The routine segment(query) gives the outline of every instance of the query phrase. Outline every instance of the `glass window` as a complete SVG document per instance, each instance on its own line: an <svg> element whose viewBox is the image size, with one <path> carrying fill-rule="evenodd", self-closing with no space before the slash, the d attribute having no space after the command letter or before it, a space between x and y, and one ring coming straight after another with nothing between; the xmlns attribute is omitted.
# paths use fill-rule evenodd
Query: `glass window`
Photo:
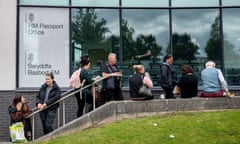
<svg viewBox="0 0 240 144"><path fill-rule="evenodd" d="M172 6L175 7L204 7L215 6L219 6L219 0L172 0Z"/></svg>
<svg viewBox="0 0 240 144"><path fill-rule="evenodd" d="M240 1L238 0L222 0L222 5L225 6L240 6Z"/></svg>
<svg viewBox="0 0 240 144"><path fill-rule="evenodd" d="M25 7L21 7L20 10L19 33L19 58L18 62L19 68L19 87L39 87L44 82L44 78L45 74L51 72L55 75L55 79L61 87L69 87L69 83L65 83L69 80L69 42L69 9L61 8L45 8Z"/></svg>
<svg viewBox="0 0 240 144"><path fill-rule="evenodd" d="M20 4L29 5L46 5L53 6L51 5L64 6L68 6L69 4L69 0L20 0Z"/></svg>
<svg viewBox="0 0 240 144"><path fill-rule="evenodd" d="M175 64L179 74L181 74L180 68L184 64L190 64L193 68L200 81L200 72L204 67L204 63L208 60L212 60L216 62L218 67L221 68L222 64L221 63L221 55L220 34L219 17L219 13L217 9L195 9L188 10L184 9L178 10L172 10L172 25L173 29L172 40L172 47L173 55L175 60L174 64Z"/></svg>
<svg viewBox="0 0 240 144"><path fill-rule="evenodd" d="M223 9L223 23L224 43L224 66L225 76L229 85L239 85L240 83L240 67L239 63L240 59L240 37L239 32L240 34L240 27L239 29L240 22L239 15L240 9L238 8L234 9Z"/></svg>
<svg viewBox="0 0 240 144"><path fill-rule="evenodd" d="M72 5L75 6L93 6L106 7L110 7L119 6L119 0L72 0Z"/></svg>
<svg viewBox="0 0 240 144"><path fill-rule="evenodd" d="M122 6L125 7L168 7L169 5L169 4L168 0L146 0L148 1L144 0L122 0Z"/></svg>
<svg viewBox="0 0 240 144"><path fill-rule="evenodd" d="M169 42L169 15L168 10L158 10L150 9L152 10L136 9L129 10L123 10L122 26L123 51L123 61L124 81L128 86L128 80L129 76L133 74L132 65L140 63L145 66L145 71L149 72L153 81L154 85L159 85L160 74L159 70L159 63L162 59L162 58L166 51L167 46Z"/></svg>
<svg viewBox="0 0 240 144"><path fill-rule="evenodd" d="M76 63L79 63L80 57L84 55L89 55L91 60L91 72L94 76L101 75L102 71L101 70L102 66L106 61L109 53L112 52L116 53L119 59L119 33L120 35L119 28L119 10L109 9L88 9L82 8L84 9L72 9L72 51L73 55L72 64L72 70L76 69L77 67Z"/></svg>

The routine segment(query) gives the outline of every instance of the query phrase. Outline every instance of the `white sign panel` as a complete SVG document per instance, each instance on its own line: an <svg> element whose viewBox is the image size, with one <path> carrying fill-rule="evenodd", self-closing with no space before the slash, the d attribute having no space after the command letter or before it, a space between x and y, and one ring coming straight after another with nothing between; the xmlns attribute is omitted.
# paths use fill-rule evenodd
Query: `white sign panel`
<svg viewBox="0 0 240 144"><path fill-rule="evenodd" d="M19 87L40 87L45 81L45 74L49 72L53 72L56 81L60 87L68 87L69 85L68 81L69 77L69 10L61 8L29 8L20 8L20 23L19 31L20 29L19 40Z"/></svg>

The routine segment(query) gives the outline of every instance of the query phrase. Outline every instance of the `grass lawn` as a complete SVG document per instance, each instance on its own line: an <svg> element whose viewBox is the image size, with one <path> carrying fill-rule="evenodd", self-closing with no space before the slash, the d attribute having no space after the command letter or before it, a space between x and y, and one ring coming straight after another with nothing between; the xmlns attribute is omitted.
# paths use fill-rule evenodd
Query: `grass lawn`
<svg viewBox="0 0 240 144"><path fill-rule="evenodd" d="M163 115L159 115L134 119L128 119L87 129L88 130L81 131L67 135L61 136L57 138L44 142L39 142L36 144L105 144L240 144L240 110L227 110L225 111L203 112L188 112L174 113Z"/></svg>

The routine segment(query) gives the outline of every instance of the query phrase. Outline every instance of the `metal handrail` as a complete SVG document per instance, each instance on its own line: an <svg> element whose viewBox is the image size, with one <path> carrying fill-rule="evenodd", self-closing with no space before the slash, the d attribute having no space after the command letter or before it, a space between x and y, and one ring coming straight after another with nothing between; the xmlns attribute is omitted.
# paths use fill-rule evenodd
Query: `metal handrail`
<svg viewBox="0 0 240 144"><path fill-rule="evenodd" d="M63 102L64 102L64 100L73 95L87 88L95 85L95 84L100 82L101 81L110 77L121 77L122 75L123 74L113 73L111 74L106 75L108 76L102 77L97 79L92 83L83 87L79 87L81 88L76 90L72 89L71 89L66 92L62 94L61 93L61 98L51 104L47 106L42 109L33 108L34 112L27 116L27 118L31 118L32 116L32 139L34 142L34 133L35 135L34 126L34 116L40 112L58 103ZM65 103L63 103L63 127L65 124ZM95 110L95 92L94 90L93 97L93 110ZM84 82L81 84L84 85ZM68 93L70 94L67 94ZM59 111L58 112L59 114ZM58 125L59 127L59 124Z"/></svg>

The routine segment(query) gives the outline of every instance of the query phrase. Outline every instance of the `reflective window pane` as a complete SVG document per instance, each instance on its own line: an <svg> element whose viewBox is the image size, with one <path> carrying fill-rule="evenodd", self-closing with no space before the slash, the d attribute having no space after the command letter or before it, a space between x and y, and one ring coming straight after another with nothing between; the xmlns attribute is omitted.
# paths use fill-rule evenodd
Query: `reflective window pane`
<svg viewBox="0 0 240 144"><path fill-rule="evenodd" d="M217 63L217 67L221 67L221 55L220 34L219 17L219 13L217 9L192 10L188 10L173 10L172 14L173 24L172 46L174 59L175 59L175 65L177 66L178 74L181 74L180 67L184 64L190 64L193 68L200 80L200 71L204 68L204 64L207 60L211 59Z"/></svg>
<svg viewBox="0 0 240 144"><path fill-rule="evenodd" d="M159 1L155 0L136 0L138 1L134 0L122 0L122 6L127 7L168 7L169 5L169 4L168 0L157 0Z"/></svg>
<svg viewBox="0 0 240 144"><path fill-rule="evenodd" d="M72 0L72 5L75 6L97 6L102 7L100 6L105 7L118 6L119 4L119 0Z"/></svg>
<svg viewBox="0 0 240 144"><path fill-rule="evenodd" d="M240 1L238 0L222 0L222 5L225 6L239 6L240 5Z"/></svg>
<svg viewBox="0 0 240 144"><path fill-rule="evenodd" d="M240 67L239 63L240 59L240 37L239 32L240 34L240 29L239 24L240 26L240 21L239 17L240 9L238 8L236 9L223 9L223 30L224 36L224 61L225 75L227 79L228 84L233 85L239 85L240 83Z"/></svg>
<svg viewBox="0 0 240 144"><path fill-rule="evenodd" d="M124 78L125 81L128 85L128 80L129 76L133 74L132 65L142 63L145 67L145 71L149 72L153 81L154 85L159 85L160 74L159 70L159 63L162 59L163 55L165 54L166 48L169 42L169 15L168 10L154 10L134 9L129 10L123 10L122 28L123 50L123 58L124 64L123 62Z"/></svg>
<svg viewBox="0 0 240 144"><path fill-rule="evenodd" d="M119 58L119 21L119 17L118 10L110 9L72 9L72 51L73 55L72 62L72 70L74 70L78 67L77 63L79 63L80 57L84 55L89 55L91 60L91 73L96 76L101 74L101 66L106 62L107 58L109 52L115 52Z"/></svg>
<svg viewBox="0 0 240 144"><path fill-rule="evenodd" d="M69 5L69 0L20 0L20 4L31 5L52 5L61 6L65 6Z"/></svg>
<svg viewBox="0 0 240 144"><path fill-rule="evenodd" d="M218 6L219 4L219 0L172 0L172 6L175 7L201 7L201 6L205 7L214 6Z"/></svg>
<svg viewBox="0 0 240 144"><path fill-rule="evenodd" d="M19 65L19 87L28 87L26 88L34 87L38 87L42 84L45 74L51 72L56 76L55 79L61 87L69 87L69 83L65 83L69 80L69 62L70 58L69 49L69 32L70 28L69 23L69 9L65 8L49 8L27 7L21 7L19 13L20 11L19 22L19 47L18 45L19 51L18 63Z"/></svg>

